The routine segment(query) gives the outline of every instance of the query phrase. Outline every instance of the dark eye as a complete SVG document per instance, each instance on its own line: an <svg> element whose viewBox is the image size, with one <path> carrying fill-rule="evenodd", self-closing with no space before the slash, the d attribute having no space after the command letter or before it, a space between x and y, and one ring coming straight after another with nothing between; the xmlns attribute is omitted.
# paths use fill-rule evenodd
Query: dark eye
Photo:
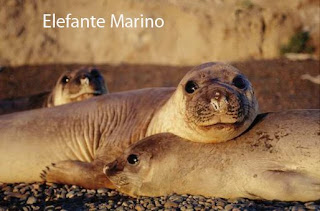
<svg viewBox="0 0 320 211"><path fill-rule="evenodd" d="M100 75L100 74L99 70L94 68L94 69L91 70L91 75L94 77L99 77Z"/></svg>
<svg viewBox="0 0 320 211"><path fill-rule="evenodd" d="M135 165L139 163L139 161L138 156L134 154L130 154L127 158L128 163L132 165Z"/></svg>
<svg viewBox="0 0 320 211"><path fill-rule="evenodd" d="M185 86L185 91L190 94L194 92L195 90L199 88L197 84L193 81L188 81Z"/></svg>
<svg viewBox="0 0 320 211"><path fill-rule="evenodd" d="M236 76L233 80L233 85L240 89L242 89L246 88L246 81L240 76Z"/></svg>
<svg viewBox="0 0 320 211"><path fill-rule="evenodd" d="M70 81L69 77L65 76L61 79L61 82L65 84L69 82Z"/></svg>

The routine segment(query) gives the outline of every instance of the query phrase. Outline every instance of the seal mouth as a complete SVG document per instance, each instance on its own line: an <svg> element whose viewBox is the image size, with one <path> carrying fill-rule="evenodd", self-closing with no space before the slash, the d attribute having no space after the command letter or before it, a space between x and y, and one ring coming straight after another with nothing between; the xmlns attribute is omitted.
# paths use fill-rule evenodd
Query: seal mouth
<svg viewBox="0 0 320 211"><path fill-rule="evenodd" d="M82 99L93 96L98 96L103 94L104 93L100 90L94 90L96 91L86 92L82 92L75 94L71 95L70 98L71 99Z"/></svg>
<svg viewBox="0 0 320 211"><path fill-rule="evenodd" d="M233 129L241 127L244 124L245 120L241 120L243 121L237 121L234 123L223 123L223 122L212 124L205 124L199 125L198 123L199 127L200 127L204 129L208 129L208 130L213 128L220 129L224 129L228 128Z"/></svg>

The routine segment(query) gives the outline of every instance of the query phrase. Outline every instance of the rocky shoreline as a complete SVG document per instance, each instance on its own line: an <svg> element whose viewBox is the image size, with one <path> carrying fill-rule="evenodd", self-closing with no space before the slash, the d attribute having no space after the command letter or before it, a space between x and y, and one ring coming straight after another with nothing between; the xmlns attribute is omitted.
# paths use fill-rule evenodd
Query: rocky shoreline
<svg viewBox="0 0 320 211"><path fill-rule="evenodd" d="M313 210L320 210L320 201L302 203L304 202L261 201L244 199L244 198L229 200L218 198L207 198L202 196L180 195L174 195L163 197L154 197L156 198L146 197L132 198L113 190L105 189L91 190L82 188L74 185L46 184L39 183L27 184L23 183L13 184L0 184L0 211L5 210L93 210L116 210L120 211L127 210L135 210L139 211L146 210L183 210L187 211L196 210L228 210L232 211L249 210L290 210L294 211Z"/></svg>

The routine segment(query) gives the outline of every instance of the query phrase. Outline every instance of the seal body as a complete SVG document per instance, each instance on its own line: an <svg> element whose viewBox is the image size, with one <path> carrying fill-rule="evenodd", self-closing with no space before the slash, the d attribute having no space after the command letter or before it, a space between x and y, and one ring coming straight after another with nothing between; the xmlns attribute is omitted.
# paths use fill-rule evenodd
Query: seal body
<svg viewBox="0 0 320 211"><path fill-rule="evenodd" d="M320 110L297 110L259 115L255 124L247 132L233 140L216 144L204 144L191 142L171 134L159 134L145 138L129 148L125 153L113 162L107 165L104 170L107 176L119 190L132 196L161 196L174 193L181 194L189 194L228 198L244 197L254 199L280 200L289 201L307 201L320 200Z"/></svg>
<svg viewBox="0 0 320 211"><path fill-rule="evenodd" d="M236 69L229 65L218 63L208 63L191 70L182 80L177 88L153 88L110 94L96 97L85 101L49 108L0 116L0 182L32 182L45 180L51 182L80 185L88 188L113 187L102 171L104 164L112 161L123 152L123 150L144 137L158 133L168 132L187 137L192 141L213 143L227 140L236 137L249 127L257 113L257 105L250 82Z"/></svg>
<svg viewBox="0 0 320 211"><path fill-rule="evenodd" d="M174 88L154 88L99 96L85 101L59 106L4 115L0 116L0 182L12 183L17 182L32 182L45 180L51 182L81 185L88 188L109 187L106 183L107 178L98 179L103 176L103 168L104 162L111 161L128 146L144 137L148 126L154 113L170 96L173 92ZM150 108L142 110L143 107ZM154 98L150 99L151 94Z"/></svg>

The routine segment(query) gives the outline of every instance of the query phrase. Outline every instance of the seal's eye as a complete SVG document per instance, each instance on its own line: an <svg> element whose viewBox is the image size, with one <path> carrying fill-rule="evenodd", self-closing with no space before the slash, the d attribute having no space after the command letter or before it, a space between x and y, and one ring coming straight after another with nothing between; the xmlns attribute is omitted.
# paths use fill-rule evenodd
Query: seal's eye
<svg viewBox="0 0 320 211"><path fill-rule="evenodd" d="M61 80L61 82L65 84L69 82L70 80L70 78L66 76L64 76Z"/></svg>
<svg viewBox="0 0 320 211"><path fill-rule="evenodd" d="M127 158L127 162L132 165L135 165L139 163L139 161L138 156L134 154L130 154Z"/></svg>
<svg viewBox="0 0 320 211"><path fill-rule="evenodd" d="M193 81L188 81L185 86L185 91L190 94L194 92L195 90L199 88L197 84Z"/></svg>
<svg viewBox="0 0 320 211"><path fill-rule="evenodd" d="M242 89L246 88L246 81L240 76L236 76L233 80L232 82L234 86L235 86L240 89Z"/></svg>

